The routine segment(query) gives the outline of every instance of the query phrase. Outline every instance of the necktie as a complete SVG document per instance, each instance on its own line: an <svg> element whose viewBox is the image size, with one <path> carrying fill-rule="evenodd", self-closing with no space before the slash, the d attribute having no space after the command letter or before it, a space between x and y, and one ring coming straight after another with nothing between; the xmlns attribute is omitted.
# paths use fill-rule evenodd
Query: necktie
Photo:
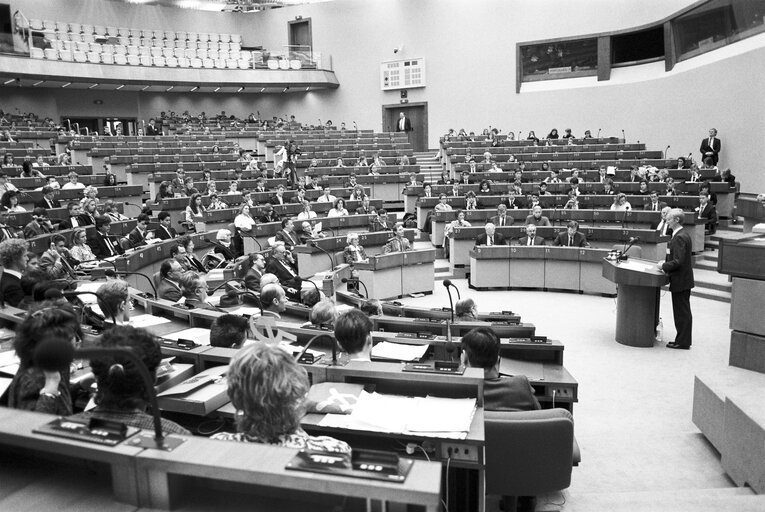
<svg viewBox="0 0 765 512"><path fill-rule="evenodd" d="M568 246L573 246L573 237L569 236L569 241Z"/></svg>
<svg viewBox="0 0 765 512"><path fill-rule="evenodd" d="M488 245L491 246L493 245L493 237L489 237L488 240Z"/></svg>
<svg viewBox="0 0 765 512"><path fill-rule="evenodd" d="M713 139L711 136L709 139L708 146L709 144L709 146L710 151L713 147Z"/></svg>
<svg viewBox="0 0 765 512"><path fill-rule="evenodd" d="M115 254L114 247L112 241L107 237L109 236L104 236L104 239L107 247L109 251L109 256L113 256Z"/></svg>
<svg viewBox="0 0 765 512"><path fill-rule="evenodd" d="M8 228L3 227L2 229L3 235L3 240L13 238L13 236Z"/></svg>
<svg viewBox="0 0 765 512"><path fill-rule="evenodd" d="M530 236L528 236L527 239L527 246L531 246L533 241L532 237Z"/></svg>
<svg viewBox="0 0 765 512"><path fill-rule="evenodd" d="M505 220L504 216L501 216L500 218L500 222L499 224L500 226L504 226L504 218Z"/></svg>

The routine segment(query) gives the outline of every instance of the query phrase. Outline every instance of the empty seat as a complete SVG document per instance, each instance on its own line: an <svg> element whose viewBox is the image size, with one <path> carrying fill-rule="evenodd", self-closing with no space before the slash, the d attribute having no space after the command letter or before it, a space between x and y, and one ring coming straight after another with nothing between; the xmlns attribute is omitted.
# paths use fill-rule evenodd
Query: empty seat
<svg viewBox="0 0 765 512"><path fill-rule="evenodd" d="M238 51L229 51L229 58L237 60L239 60L241 59L240 52Z"/></svg>
<svg viewBox="0 0 765 512"><path fill-rule="evenodd" d="M198 36L198 40L201 41L206 42L210 40L210 34L208 33L199 33Z"/></svg>
<svg viewBox="0 0 765 512"><path fill-rule="evenodd" d="M118 35L121 36L129 36L130 34L130 30L127 28L122 27L118 28Z"/></svg>
<svg viewBox="0 0 765 512"><path fill-rule="evenodd" d="M110 26L106 26L106 33L108 36L115 37L119 35L119 31L117 27Z"/></svg>
<svg viewBox="0 0 765 512"><path fill-rule="evenodd" d="M103 47L101 44L97 43L91 43L90 46L90 51L94 52L99 53L99 54L103 52Z"/></svg>
<svg viewBox="0 0 765 512"><path fill-rule="evenodd" d="M101 54L93 51L91 51L87 53L87 61L91 63L100 64L101 62L100 55Z"/></svg>
<svg viewBox="0 0 765 512"><path fill-rule="evenodd" d="M175 32L171 31L165 31L164 34L164 38L167 40L174 40L176 39L176 35Z"/></svg>
<svg viewBox="0 0 765 512"><path fill-rule="evenodd" d="M129 45L128 47L127 45L127 51L128 55L132 55L137 56L139 55L139 50L138 46L133 45Z"/></svg>
<svg viewBox="0 0 765 512"><path fill-rule="evenodd" d="M279 61L279 68L283 70L287 70L290 69L290 61L286 60L287 59L283 59Z"/></svg>
<svg viewBox="0 0 765 512"><path fill-rule="evenodd" d="M115 64L122 65L126 65L127 63L127 56L124 54L115 54L114 59Z"/></svg>
<svg viewBox="0 0 765 512"><path fill-rule="evenodd" d="M68 32L67 35L68 40L72 41L73 42L82 42L82 35L78 33Z"/></svg>
<svg viewBox="0 0 765 512"><path fill-rule="evenodd" d="M49 43L50 47L59 51L65 49L65 41L54 40L53 41L49 41Z"/></svg>
<svg viewBox="0 0 765 512"><path fill-rule="evenodd" d="M140 38L141 36L141 32L143 32L139 29L135 29L131 28L132 29L128 29L128 34L132 37Z"/></svg>
<svg viewBox="0 0 765 512"><path fill-rule="evenodd" d="M219 54L217 51L211 50L213 51L209 50L207 52L207 57L212 59L215 60L219 58Z"/></svg>
<svg viewBox="0 0 765 512"><path fill-rule="evenodd" d="M94 34L94 26L92 25L81 25L81 32L85 34Z"/></svg>
<svg viewBox="0 0 765 512"><path fill-rule="evenodd" d="M184 57L178 59L178 65L183 68L187 68L190 67L190 62L188 58Z"/></svg>
<svg viewBox="0 0 765 512"><path fill-rule="evenodd" d="M250 61L245 59L239 59L238 62L239 69L249 69L250 67Z"/></svg>
<svg viewBox="0 0 765 512"><path fill-rule="evenodd" d="M229 44L229 49L232 51L237 51L241 50L241 45L240 43L232 42L230 43Z"/></svg>
<svg viewBox="0 0 765 512"><path fill-rule="evenodd" d="M102 53L100 56L103 64L114 64L115 60L115 55L112 53Z"/></svg>
<svg viewBox="0 0 765 512"><path fill-rule="evenodd" d="M115 50L114 49L114 45L110 44L102 44L101 47L101 53L104 53L113 54Z"/></svg>
<svg viewBox="0 0 765 512"><path fill-rule="evenodd" d="M184 53L184 56L189 59L197 58L196 57L196 49L186 49Z"/></svg>
<svg viewBox="0 0 765 512"><path fill-rule="evenodd" d="M128 64L138 66L136 65L140 65L140 58L136 55L129 55L128 54L127 59Z"/></svg>
<svg viewBox="0 0 765 512"><path fill-rule="evenodd" d="M236 43L241 44L242 40L242 39L241 35L237 34L231 34L230 37L230 41Z"/></svg>
<svg viewBox="0 0 765 512"><path fill-rule="evenodd" d="M223 50L218 52L219 54L219 58L224 59L226 60L230 58L230 55L228 51L223 51Z"/></svg>
<svg viewBox="0 0 765 512"><path fill-rule="evenodd" d="M160 30L153 30L152 33L153 38L156 39L160 40L164 38L164 31Z"/></svg>
<svg viewBox="0 0 765 512"><path fill-rule="evenodd" d="M58 60L58 52L56 49L50 48L46 48L44 51L44 55L46 59L53 60Z"/></svg>
<svg viewBox="0 0 765 512"><path fill-rule="evenodd" d="M155 66L159 66L163 67L166 65L166 61L165 57L161 56L155 56L157 57L153 57L153 65Z"/></svg>
<svg viewBox="0 0 765 512"><path fill-rule="evenodd" d="M238 67L238 61L233 59L227 59L226 61L227 65L227 69L237 69Z"/></svg>
<svg viewBox="0 0 765 512"><path fill-rule="evenodd" d="M56 22L51 20L43 20L43 27L47 30L56 30L57 26Z"/></svg>
<svg viewBox="0 0 765 512"><path fill-rule="evenodd" d="M89 49L89 44L82 42L76 42L75 45L75 50L78 51L87 52Z"/></svg>
<svg viewBox="0 0 765 512"><path fill-rule="evenodd" d="M82 41L87 43L91 43L95 42L95 37L92 33L88 34L85 33L81 34L82 40Z"/></svg>
<svg viewBox="0 0 765 512"><path fill-rule="evenodd" d="M195 58L190 59L191 61L191 67L194 68L201 68L203 65L203 63L201 59L195 57Z"/></svg>
<svg viewBox="0 0 765 512"><path fill-rule="evenodd" d="M69 30L74 33L81 33L82 31L82 27L80 24L76 23L69 23L68 26L69 26Z"/></svg>
<svg viewBox="0 0 765 512"><path fill-rule="evenodd" d="M187 32L187 38L188 40L196 42L199 39L198 34L199 33L193 32Z"/></svg>
<svg viewBox="0 0 765 512"><path fill-rule="evenodd" d="M181 48L176 48L173 50L173 54L176 58L180 58L185 56L185 50Z"/></svg>
<svg viewBox="0 0 765 512"><path fill-rule="evenodd" d="M45 58L44 50L40 48L33 47L31 48L30 49L30 56L33 58L37 59L41 59Z"/></svg>
<svg viewBox="0 0 765 512"><path fill-rule="evenodd" d="M120 45L115 45L114 49L114 53L118 55L125 55L127 54L127 50L126 46Z"/></svg>
<svg viewBox="0 0 765 512"><path fill-rule="evenodd" d="M37 19L34 19L30 20L30 28L34 30L42 30L46 27L44 27L44 22L41 20Z"/></svg>
<svg viewBox="0 0 765 512"><path fill-rule="evenodd" d="M226 61L223 59L216 59L215 62L215 67L219 69L225 69L226 67Z"/></svg>
<svg viewBox="0 0 765 512"><path fill-rule="evenodd" d="M171 67L177 67L178 65L178 60L176 57L172 56L166 58L166 66Z"/></svg>
<svg viewBox="0 0 765 512"><path fill-rule="evenodd" d="M220 36L219 41L224 42L229 42L231 39L231 35L226 33L221 33Z"/></svg>
<svg viewBox="0 0 765 512"><path fill-rule="evenodd" d="M203 41L197 41L196 44L196 48L199 49L207 49L208 47L208 43Z"/></svg>
<svg viewBox="0 0 765 512"><path fill-rule="evenodd" d="M73 54L74 57L74 61L79 63L83 63L87 62L87 55L85 52L81 51L74 51Z"/></svg>
<svg viewBox="0 0 765 512"><path fill-rule="evenodd" d="M216 50L216 52L219 48L218 43L217 41L209 41L206 43L206 47L210 50Z"/></svg>
<svg viewBox="0 0 765 512"><path fill-rule="evenodd" d="M151 47L150 50L150 55L153 57L157 57L162 56L162 50L164 50L160 47Z"/></svg>
<svg viewBox="0 0 765 512"><path fill-rule="evenodd" d="M162 57L163 55L166 59L174 56L173 51L173 49L169 48L165 48L163 49L162 50Z"/></svg>
<svg viewBox="0 0 765 512"><path fill-rule="evenodd" d="M204 59L202 59L203 67L207 69L213 69L214 67L214 62L212 59L206 58Z"/></svg>
<svg viewBox="0 0 765 512"><path fill-rule="evenodd" d="M127 46L130 45L130 38L126 36L119 36L118 39L121 45Z"/></svg>
<svg viewBox="0 0 765 512"><path fill-rule="evenodd" d="M218 45L219 49L227 51L230 50L230 44L227 42L219 42Z"/></svg>
<svg viewBox="0 0 765 512"><path fill-rule="evenodd" d="M93 33L97 35L102 36L106 34L106 27L97 25L93 27Z"/></svg>
<svg viewBox="0 0 765 512"><path fill-rule="evenodd" d="M218 42L220 39L220 34L216 33L210 33L209 36L209 41L214 42Z"/></svg>
<svg viewBox="0 0 765 512"><path fill-rule="evenodd" d="M270 69L274 70L279 69L279 63L277 60L273 59L268 59L267 63L267 67Z"/></svg>
<svg viewBox="0 0 765 512"><path fill-rule="evenodd" d="M188 39L187 34L185 31L180 31L176 33L176 39L183 41L187 40Z"/></svg>
<svg viewBox="0 0 765 512"><path fill-rule="evenodd" d="M202 59L203 60L209 58L209 55L207 50L203 49L198 49L196 53L196 55L197 57Z"/></svg>
<svg viewBox="0 0 765 512"><path fill-rule="evenodd" d="M289 61L290 68L294 70L299 70L302 68L302 64L300 60L298 59L294 59Z"/></svg>
<svg viewBox="0 0 765 512"><path fill-rule="evenodd" d="M176 39L174 45L177 48L185 49L186 45L186 41L184 40Z"/></svg>
<svg viewBox="0 0 765 512"><path fill-rule="evenodd" d="M74 60L74 51L70 49L66 49L68 50L62 50L59 54L60 58L62 61L73 62Z"/></svg>
<svg viewBox="0 0 765 512"><path fill-rule="evenodd" d="M151 47L147 46L140 46L141 47L138 47L140 57L141 56L151 56Z"/></svg>
<svg viewBox="0 0 765 512"><path fill-rule="evenodd" d="M152 57L148 55L141 55L140 57L140 61L141 65L146 66L151 66L152 64Z"/></svg>
<svg viewBox="0 0 765 512"><path fill-rule="evenodd" d="M187 40L185 42L185 47L188 49L197 49L197 41Z"/></svg>
<svg viewBox="0 0 765 512"><path fill-rule="evenodd" d="M247 60L251 60L252 58L252 52L248 51L240 51L240 59Z"/></svg>
<svg viewBox="0 0 765 512"><path fill-rule="evenodd" d="M163 42L163 46L166 48L174 48L176 41L174 40L169 39L165 39Z"/></svg>

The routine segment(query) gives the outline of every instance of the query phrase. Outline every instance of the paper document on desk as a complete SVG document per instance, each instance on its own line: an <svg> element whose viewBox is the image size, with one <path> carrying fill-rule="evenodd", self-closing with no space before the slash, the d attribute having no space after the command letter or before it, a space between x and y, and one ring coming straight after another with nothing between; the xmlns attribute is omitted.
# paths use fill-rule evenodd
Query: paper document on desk
<svg viewBox="0 0 765 512"><path fill-rule="evenodd" d="M656 265L651 264L633 260L627 260L619 263L620 267L643 272L647 272L658 273L659 271Z"/></svg>
<svg viewBox="0 0 765 512"><path fill-rule="evenodd" d="M176 341L180 339L190 340L200 345L209 345L210 330L205 328L191 328L163 335L163 338Z"/></svg>
<svg viewBox="0 0 765 512"><path fill-rule="evenodd" d="M477 401L473 398L457 399L428 396L415 398L417 413L411 417L407 424L408 431L413 432L469 432Z"/></svg>
<svg viewBox="0 0 765 512"><path fill-rule="evenodd" d="M243 306L231 311L230 310L230 314L246 316L251 316L260 315L260 308L256 307Z"/></svg>
<svg viewBox="0 0 765 512"><path fill-rule="evenodd" d="M130 318L130 325L137 328L146 328L152 326L159 325L171 322L169 319L152 315L146 314L142 314Z"/></svg>
<svg viewBox="0 0 765 512"><path fill-rule="evenodd" d="M12 380L13 379L9 378L0 377L0 396L2 396L10 386L11 382L12 384Z"/></svg>
<svg viewBox="0 0 765 512"><path fill-rule="evenodd" d="M425 354L428 348L427 344L419 345L415 345L383 341L373 346L371 356L372 358L393 360L400 361L413 361L421 359Z"/></svg>
<svg viewBox="0 0 765 512"><path fill-rule="evenodd" d="M96 292L104 282L85 282L87 283L78 282L76 290L78 292L93 292L85 295L78 295L78 298L85 304L97 304L97 297L92 294Z"/></svg>

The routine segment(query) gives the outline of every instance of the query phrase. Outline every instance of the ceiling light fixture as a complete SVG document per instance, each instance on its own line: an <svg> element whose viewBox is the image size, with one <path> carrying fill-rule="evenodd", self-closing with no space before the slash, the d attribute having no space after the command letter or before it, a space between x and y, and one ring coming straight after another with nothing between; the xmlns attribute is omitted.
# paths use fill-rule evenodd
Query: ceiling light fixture
<svg viewBox="0 0 765 512"><path fill-rule="evenodd" d="M218 92L220 89L220 87L216 87L214 90L214 92Z"/></svg>
<svg viewBox="0 0 765 512"><path fill-rule="evenodd" d="M117 85L116 90L122 90L120 89L124 88L124 84L122 84L118 86Z"/></svg>
<svg viewBox="0 0 765 512"><path fill-rule="evenodd" d="M60 87L64 88L69 87L67 86L71 85L71 82L68 82L64 84Z"/></svg>
<svg viewBox="0 0 765 512"><path fill-rule="evenodd" d="M170 86L170 87L166 89L166 92L171 92L169 91L173 90L174 86Z"/></svg>
<svg viewBox="0 0 765 512"><path fill-rule="evenodd" d="M10 85L8 84L12 83L17 79L10 79L6 81L5 80L4 85Z"/></svg>
<svg viewBox="0 0 765 512"><path fill-rule="evenodd" d="M93 89L97 87L100 84L96 83L88 87L88 89Z"/></svg>
<svg viewBox="0 0 765 512"><path fill-rule="evenodd" d="M237 93L239 93L243 91L245 89L244 86L241 86L237 91Z"/></svg>
<svg viewBox="0 0 765 512"><path fill-rule="evenodd" d="M35 86L35 87L39 85L44 83L46 81L42 80L44 81L39 81L34 83L33 86Z"/></svg>

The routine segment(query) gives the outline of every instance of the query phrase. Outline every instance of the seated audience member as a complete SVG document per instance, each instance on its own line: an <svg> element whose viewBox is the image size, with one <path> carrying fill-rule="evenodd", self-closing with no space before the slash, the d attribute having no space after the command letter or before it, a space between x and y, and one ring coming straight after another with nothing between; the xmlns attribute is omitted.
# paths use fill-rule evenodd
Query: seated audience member
<svg viewBox="0 0 765 512"><path fill-rule="evenodd" d="M202 196L197 192L190 195L189 203L185 211L185 222L191 226L196 224L205 222L206 209L202 203Z"/></svg>
<svg viewBox="0 0 765 512"><path fill-rule="evenodd" d="M61 187L63 190L74 189L84 189L86 184L79 182L77 173L73 171L68 174L69 181Z"/></svg>
<svg viewBox="0 0 765 512"><path fill-rule="evenodd" d="M317 198L316 203L329 203L334 204L337 198L331 194L331 188L329 184L325 184L323 187L323 194Z"/></svg>
<svg viewBox="0 0 765 512"><path fill-rule="evenodd" d="M498 227L511 226L515 219L507 214L507 207L504 203L497 206L497 215L491 217L490 222Z"/></svg>
<svg viewBox="0 0 765 512"><path fill-rule="evenodd" d="M627 199L626 194L620 193L614 197L614 201L609 209L612 211L629 211L632 209L631 205Z"/></svg>
<svg viewBox="0 0 765 512"><path fill-rule="evenodd" d="M3 211L7 213L19 213L24 212L27 210L19 205L19 198L20 192L12 190L4 193L0 199L0 205Z"/></svg>
<svg viewBox="0 0 765 512"><path fill-rule="evenodd" d="M519 239L519 245L524 246L540 246L545 245L544 238L536 235L537 228L535 224L530 224L525 227L526 235Z"/></svg>
<svg viewBox="0 0 765 512"><path fill-rule="evenodd" d="M372 338L371 333L373 329L373 324L366 314L358 309L351 309L340 315L335 322L334 334L337 341L343 350L348 354L349 360L354 361L371 361Z"/></svg>
<svg viewBox="0 0 765 512"><path fill-rule="evenodd" d="M88 241L94 255L99 259L104 259L125 253L121 246L113 241L113 237L109 234L111 219L105 216L98 216L95 221L95 232Z"/></svg>
<svg viewBox="0 0 765 512"><path fill-rule="evenodd" d="M54 279L58 279L69 278L76 279L76 273L67 258L67 250L65 238L59 234L54 234L50 239L49 248L41 256L39 262L40 268L44 270Z"/></svg>
<svg viewBox="0 0 765 512"><path fill-rule="evenodd" d="M608 178L604 183L603 191L603 195L613 195L615 194L614 183L612 179Z"/></svg>
<svg viewBox="0 0 765 512"><path fill-rule="evenodd" d="M368 261L368 257L363 247L359 242L359 233L349 233L347 236L347 244L343 253L345 263L353 266L354 263Z"/></svg>
<svg viewBox="0 0 765 512"><path fill-rule="evenodd" d="M308 220L315 219L317 216L316 212L312 210L311 203L306 200L302 202L303 209L297 216L297 220Z"/></svg>
<svg viewBox="0 0 765 512"><path fill-rule="evenodd" d="M650 192L648 201L645 202L643 209L649 211L654 211L658 212L662 211L667 204L659 201L659 196L658 191L654 190Z"/></svg>
<svg viewBox="0 0 765 512"><path fill-rule="evenodd" d="M327 216L328 218L337 217L347 216L349 215L348 211L345 207L345 200L342 198L337 198L334 203L334 207L328 211Z"/></svg>
<svg viewBox="0 0 765 512"><path fill-rule="evenodd" d="M317 302L311 307L311 311L309 315L309 321L303 324L302 327L323 327L333 329L338 313L333 300L329 298L323 298Z"/></svg>
<svg viewBox="0 0 765 512"><path fill-rule="evenodd" d="M230 230L223 227L216 232L216 243L211 251L209 251L204 257L209 259L212 255L216 255L215 259L219 262L217 266L224 262L230 261L235 259L234 248L232 242L232 234Z"/></svg>
<svg viewBox="0 0 765 512"><path fill-rule="evenodd" d="M302 205L305 200L306 202L306 198L305 196L306 192L304 187L299 187L297 190L296 195L291 198L289 202Z"/></svg>
<svg viewBox="0 0 765 512"><path fill-rule="evenodd" d="M309 287L309 288L300 289L299 298L300 303L307 307L311 308L321 301L324 296L317 288Z"/></svg>
<svg viewBox="0 0 765 512"><path fill-rule="evenodd" d="M250 210L250 206L245 203L241 205L239 213L234 220L234 224L235 228L245 233L250 233L257 222L252 218Z"/></svg>
<svg viewBox="0 0 765 512"><path fill-rule="evenodd" d="M253 253L248 256L245 265L247 269L244 279L246 288L254 292L260 292L260 281L264 274L266 264L264 256L259 253Z"/></svg>
<svg viewBox="0 0 765 512"><path fill-rule="evenodd" d="M478 313L475 301L471 298L465 298L457 301L455 305L455 319L458 321L476 321Z"/></svg>
<svg viewBox="0 0 765 512"><path fill-rule="evenodd" d="M570 190L568 193L568 199L564 206L564 210L578 210L579 208L578 198L574 191Z"/></svg>
<svg viewBox="0 0 765 512"><path fill-rule="evenodd" d="M639 182L639 188L637 192L637 195L641 195L645 196L649 195L648 182L644 180Z"/></svg>
<svg viewBox="0 0 765 512"><path fill-rule="evenodd" d="M208 210L218 210L227 209L229 206L224 202L220 198L217 193L213 193L209 195L210 199L210 202L208 206ZM248 201L243 198L243 201Z"/></svg>
<svg viewBox="0 0 765 512"><path fill-rule="evenodd" d="M281 313L286 310L287 300L286 294L284 288L280 285L274 283L263 285L261 281L261 292L260 299L263 310L263 316L277 318L281 318Z"/></svg>
<svg viewBox="0 0 765 512"><path fill-rule="evenodd" d="M282 229L276 233L274 238L276 242L280 242L284 244L285 248L290 252L296 245L300 245L300 241L295 233L294 222L291 218L286 218L281 221Z"/></svg>
<svg viewBox="0 0 765 512"><path fill-rule="evenodd" d="M475 210L479 208L479 205L475 193L471 191L468 191L465 196L466 203L465 210Z"/></svg>
<svg viewBox="0 0 765 512"><path fill-rule="evenodd" d="M15 185L8 181L8 175L5 173L0 173L0 194L4 194L7 192L13 191L18 192L18 188Z"/></svg>
<svg viewBox="0 0 765 512"><path fill-rule="evenodd" d="M361 205L356 209L356 214L359 215L367 215L371 214L373 210L371 209L374 208L370 206L370 201L368 197L365 197L362 201Z"/></svg>
<svg viewBox="0 0 765 512"><path fill-rule="evenodd" d="M579 226L577 221L572 220L567 223L567 228L566 232L560 232L553 242L553 246L583 247L589 247L590 245L587 241L585 235L577 231Z"/></svg>
<svg viewBox="0 0 765 512"><path fill-rule="evenodd" d="M274 205L283 205L288 202L284 196L285 189L284 185L279 185L277 188L276 193L270 197L269 202Z"/></svg>
<svg viewBox="0 0 765 512"><path fill-rule="evenodd" d="M661 219L657 222L652 224L651 228L657 230L661 236L671 236L672 230L668 224L667 218L672 208L668 206L664 206L661 211Z"/></svg>
<svg viewBox="0 0 765 512"><path fill-rule="evenodd" d="M440 193L439 196L439 201L434 207L434 211L438 212L445 211L451 211L452 207L447 201L448 199L446 193Z"/></svg>
<svg viewBox="0 0 765 512"><path fill-rule="evenodd" d="M411 251L412 249L410 241L405 236L405 230L402 222L397 222L394 227L394 236L390 238L382 250L386 254L396 252L400 252Z"/></svg>
<svg viewBox="0 0 765 512"><path fill-rule="evenodd" d="M159 275L159 282L157 285L157 294L158 298L175 302L179 301L183 294L181 289L180 280L183 273L183 269L178 261L174 259L167 259L161 265Z"/></svg>
<svg viewBox="0 0 765 512"><path fill-rule="evenodd" d="M489 327L480 327L471 330L462 337L462 362L467 366L484 369L484 387L483 396L485 409L493 411L508 411L537 410L541 407L526 376L501 377L499 373L500 351L500 341L498 335Z"/></svg>
<svg viewBox="0 0 765 512"><path fill-rule="evenodd" d="M378 209L380 210L373 211L370 221L369 230L370 232L387 231L393 230L387 216L387 211L383 208Z"/></svg>
<svg viewBox="0 0 765 512"><path fill-rule="evenodd" d="M180 280L180 285L186 305L196 309L217 309L207 302L208 294L208 286L204 277L194 271L190 271L183 274Z"/></svg>
<svg viewBox="0 0 765 512"><path fill-rule="evenodd" d="M43 197L38 201L34 203L34 207L39 207L47 209L58 208L60 207L60 202L54 196L54 190L48 186L43 186L42 191Z"/></svg>
<svg viewBox="0 0 765 512"><path fill-rule="evenodd" d="M42 342L78 343L82 336L79 319L71 305L62 299L61 301L45 301L33 307L16 330L14 348L19 361L19 367L8 389L9 408L34 411L65 416L72 414L72 400L70 392L69 374L70 370L68 362L62 368L48 368L38 367L35 360L35 350Z"/></svg>
<svg viewBox="0 0 765 512"><path fill-rule="evenodd" d="M7 212L0 212L0 241L8 239L19 238L20 233L14 228L8 224L8 216Z"/></svg>
<svg viewBox="0 0 765 512"><path fill-rule="evenodd" d="M184 249L182 254L184 255L184 263L182 263L182 267L200 273L204 273L206 270L203 264L194 254L195 245L192 238L188 236L184 236L178 240L180 246Z"/></svg>
<svg viewBox="0 0 765 512"><path fill-rule="evenodd" d="M542 215L542 207L539 205L533 207L532 214L526 217L525 222L526 225L545 226L552 226L548 218L548 217Z"/></svg>
<svg viewBox="0 0 765 512"><path fill-rule="evenodd" d="M306 221L302 221L300 228L300 231L295 233L300 245L306 245L312 240L325 237L324 233L320 232L314 234L313 228L310 222Z"/></svg>
<svg viewBox="0 0 765 512"><path fill-rule="evenodd" d="M194 270L186 256L186 252L185 247L181 241L176 245L172 245L170 252L170 257L179 263L183 272Z"/></svg>
<svg viewBox="0 0 765 512"><path fill-rule="evenodd" d="M295 360L292 354L276 346L258 342L240 349L232 360L227 374L228 394L232 404L239 413L236 417L237 433L217 433L210 439L268 444L300 449L350 453L350 447L345 443L329 437L315 437L307 435L300 426L304 409L303 404L310 386L306 371Z"/></svg>
<svg viewBox="0 0 765 512"><path fill-rule="evenodd" d="M246 317L240 315L226 314L216 318L211 325L210 330L210 345L215 347L240 348L246 340L248 327L248 321Z"/></svg>
<svg viewBox="0 0 765 512"><path fill-rule="evenodd" d="M131 360L122 356L91 359L91 366L97 382L97 391L94 398L96 408L79 414L74 417L87 420L98 419L117 422L134 427L154 431L153 415L147 413L148 395L137 367ZM106 331L99 342L103 348L128 348L143 361L152 378L156 380L156 372L162 358L160 347L155 337L145 330L127 326L116 326ZM172 421L161 418L161 429L166 434L192 435L189 431Z"/></svg>
<svg viewBox="0 0 765 512"><path fill-rule="evenodd" d="M716 230L718 220L715 206L711 202L707 193L702 191L699 195L699 206L693 210L697 213L698 219L705 219L705 228L710 234L714 234Z"/></svg>
<svg viewBox="0 0 765 512"><path fill-rule="evenodd" d="M732 173L730 169L727 169L721 172L721 181L728 183L731 188L735 187L736 182L736 178L735 177Z"/></svg>
<svg viewBox="0 0 765 512"><path fill-rule="evenodd" d="M154 236L161 240L174 239L177 235L177 231L171 226L172 222L170 211L161 211L157 216L159 225L154 231Z"/></svg>
<svg viewBox="0 0 765 512"><path fill-rule="evenodd" d="M21 177L45 178L44 174L38 170L34 168L29 160L23 160L22 165ZM17 167L17 165L13 165L12 158L10 164L4 167ZM71 165L70 163L65 165Z"/></svg>
<svg viewBox="0 0 765 512"><path fill-rule="evenodd" d="M118 210L112 199L109 199L104 202L103 207L103 214L111 218L113 222L118 222L128 220L130 219L126 216L121 214Z"/></svg>
<svg viewBox="0 0 765 512"><path fill-rule="evenodd" d="M35 208L32 213L32 220L24 227L23 232L25 238L28 239L51 232L53 231L53 227L47 216L47 211L43 208Z"/></svg>
<svg viewBox="0 0 765 512"><path fill-rule="evenodd" d="M259 218L260 222L266 223L275 222L279 222L281 219L280 215L276 212L273 206L270 203L265 206L264 214Z"/></svg>
<svg viewBox="0 0 765 512"><path fill-rule="evenodd" d="M266 272L275 275L283 286L297 289L301 288L301 280L291 260L292 256L287 251L284 243L278 243L271 249L271 256L268 260L266 266Z"/></svg>
<svg viewBox="0 0 765 512"><path fill-rule="evenodd" d="M457 210L456 219L447 224L444 229L444 239L443 243L444 257L449 259L450 245L450 240L453 236L455 229L465 227L471 227L471 223L465 220L465 212L462 210Z"/></svg>
<svg viewBox="0 0 765 512"><path fill-rule="evenodd" d="M363 302L360 306L360 310L367 316L379 316L384 314L381 302L377 299L368 299Z"/></svg>
<svg viewBox="0 0 765 512"><path fill-rule="evenodd" d="M0 304L17 307L19 303L24 297L20 282L23 273L26 269L28 260L27 253L28 248L26 241L19 239L9 239L0 242L0 264L2 267L2 274L0 277Z"/></svg>
<svg viewBox="0 0 765 512"><path fill-rule="evenodd" d="M484 225L485 232L478 235L475 240L475 246L483 246L508 245L505 236L498 232L497 233L495 224L489 222Z"/></svg>
<svg viewBox="0 0 765 512"><path fill-rule="evenodd" d="M131 248L134 249L146 245L147 241L151 236L148 230L149 219L148 215L142 213L138 215L136 227L131 230L127 237L127 240Z"/></svg>
<svg viewBox="0 0 765 512"><path fill-rule="evenodd" d="M718 199L716 193L711 191L711 183L707 180L701 183L699 187L699 193L707 193L709 201L713 206L717 206Z"/></svg>
<svg viewBox="0 0 765 512"><path fill-rule="evenodd" d="M80 202L80 208L81 212L78 218L78 222L80 226L95 225L95 219L98 215L97 208L97 200L85 197ZM112 218L108 217L111 221Z"/></svg>
<svg viewBox="0 0 765 512"><path fill-rule="evenodd" d="M117 325L126 325L129 321L130 316L129 295L128 283L120 279L112 279L101 285L97 291L97 303L103 315L105 323L112 326Z"/></svg>
<svg viewBox="0 0 765 512"><path fill-rule="evenodd" d="M38 268L28 268L22 276L20 280L20 285L24 296L17 306L19 309L28 310L38 302L37 298L40 296L40 292L43 288L47 290L50 281L50 277L48 273Z"/></svg>

